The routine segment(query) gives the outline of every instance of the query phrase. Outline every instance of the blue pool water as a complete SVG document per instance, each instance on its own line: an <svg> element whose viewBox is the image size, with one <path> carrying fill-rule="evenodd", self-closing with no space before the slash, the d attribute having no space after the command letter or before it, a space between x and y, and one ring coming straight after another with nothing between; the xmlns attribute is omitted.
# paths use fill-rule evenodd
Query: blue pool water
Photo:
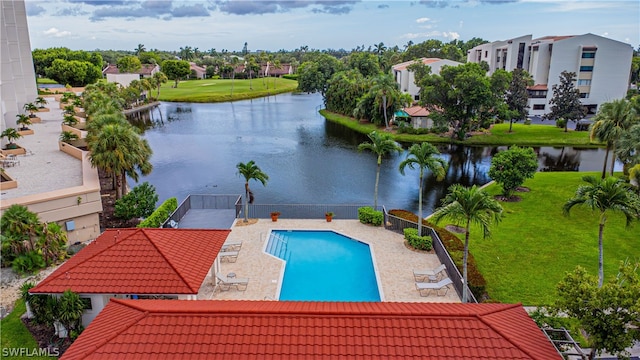
<svg viewBox="0 0 640 360"><path fill-rule="evenodd" d="M331 231L277 231L273 230L266 247L267 252L286 261L285 269L278 300L307 301L381 301L369 245Z"/></svg>

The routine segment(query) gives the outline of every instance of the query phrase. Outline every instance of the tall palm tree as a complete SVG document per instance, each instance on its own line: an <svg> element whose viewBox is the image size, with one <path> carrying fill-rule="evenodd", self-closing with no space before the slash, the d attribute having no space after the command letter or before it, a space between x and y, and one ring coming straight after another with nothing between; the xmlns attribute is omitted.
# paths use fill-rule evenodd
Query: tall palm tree
<svg viewBox="0 0 640 360"><path fill-rule="evenodd" d="M383 113L385 121L385 127L389 129L388 112L388 108L392 106L394 97L393 92L397 92L397 84L393 78L390 74L382 74L373 79L373 85L371 89L376 95L376 101L379 97L382 99L381 106Z"/></svg>
<svg viewBox="0 0 640 360"><path fill-rule="evenodd" d="M603 180L606 175L607 162L610 150L613 150L614 154L611 160L611 164L610 175L613 175L614 166L616 157L615 154L616 141L636 122L636 116L635 111L629 101L625 99L620 99L605 103L601 107L590 130L590 136L591 140L596 139L606 143L606 150L602 174Z"/></svg>
<svg viewBox="0 0 640 360"><path fill-rule="evenodd" d="M144 45L142 44L138 44L136 49L134 50L136 55L138 56L142 53L146 51L146 49Z"/></svg>
<svg viewBox="0 0 640 360"><path fill-rule="evenodd" d="M577 205L583 205L595 212L599 212L599 234L598 238L599 250L599 287L601 287L604 280L603 265L603 233L607 218L608 212L620 212L625 216L627 227L631 224L633 220L637 220L640 215L640 198L634 192L630 190L630 186L618 178L613 177L609 177L605 179L598 179L592 176L585 176L581 179L589 184L583 185L578 188L573 198L570 199L564 204L563 209L564 214L568 216L572 208Z"/></svg>
<svg viewBox="0 0 640 360"><path fill-rule="evenodd" d="M367 135L371 142L364 142L358 145L358 151L369 150L377 155L377 165L374 195L374 209L377 210L378 194L379 179L382 161L382 157L386 154L394 152L402 153L402 147L396 142L392 138L390 134L386 133L381 134L375 131L374 131Z"/></svg>
<svg viewBox="0 0 640 360"><path fill-rule="evenodd" d="M640 164L640 122L627 130L616 142L616 147L615 154L618 159L623 162L625 173L626 174L630 168L637 164Z"/></svg>
<svg viewBox="0 0 640 360"><path fill-rule="evenodd" d="M422 214L423 184L424 170L427 169L431 171L435 176L437 181L442 181L445 177L448 165L445 160L434 156L440 153L434 146L427 142L424 142L420 144L413 144L408 151L407 158L400 163L399 168L400 173L404 175L406 166L412 169L419 168L419 195L418 234L422 236L422 222L423 218Z"/></svg>
<svg viewBox="0 0 640 360"><path fill-rule="evenodd" d="M497 223L501 220L502 209L501 205L490 195L480 188L475 185L471 187L465 187L459 184L454 184L449 188L448 193L442 201L442 206L434 212L433 217L436 223L446 218L452 220L458 224L465 223L465 238L463 260L463 303L468 302L468 288L467 284L468 274L467 269L469 240L470 236L470 225L473 223L479 225L483 232L483 237L486 238L491 235L490 229L491 223Z"/></svg>
<svg viewBox="0 0 640 360"><path fill-rule="evenodd" d="M244 222L248 222L248 204L253 202L254 198L252 193L249 187L249 180L256 180L260 182L265 186L269 178L267 174L265 173L257 166L253 160L246 163L239 162L236 167L240 176L244 177L245 181L244 221Z"/></svg>

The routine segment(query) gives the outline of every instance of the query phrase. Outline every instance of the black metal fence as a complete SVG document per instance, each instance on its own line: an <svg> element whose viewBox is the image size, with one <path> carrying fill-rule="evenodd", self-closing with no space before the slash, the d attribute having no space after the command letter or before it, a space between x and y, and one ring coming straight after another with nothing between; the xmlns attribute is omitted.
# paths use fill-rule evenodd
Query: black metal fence
<svg viewBox="0 0 640 360"><path fill-rule="evenodd" d="M347 204L348 205L340 204L250 204L248 207L248 218L270 218L271 212L280 212L280 218L285 219L325 219L325 213L330 212L334 213L334 219L358 219L358 208L369 205Z"/></svg>
<svg viewBox="0 0 640 360"><path fill-rule="evenodd" d="M228 195L206 194L193 194L188 196L183 201L178 207L163 224L162 227L166 228L171 226L171 221L178 223L190 209L234 209L237 218L242 208L241 203L242 196L238 195Z"/></svg>
<svg viewBox="0 0 640 360"><path fill-rule="evenodd" d="M462 297L463 283L462 276L443 244L436 231L430 227L422 226L422 234L428 235L432 238L433 248L441 263L445 265L449 277L452 281L459 296ZM386 208L383 207L385 229L401 234L403 234L403 228L418 228L418 223L406 220L387 213ZM468 287L468 303L477 303L477 299Z"/></svg>

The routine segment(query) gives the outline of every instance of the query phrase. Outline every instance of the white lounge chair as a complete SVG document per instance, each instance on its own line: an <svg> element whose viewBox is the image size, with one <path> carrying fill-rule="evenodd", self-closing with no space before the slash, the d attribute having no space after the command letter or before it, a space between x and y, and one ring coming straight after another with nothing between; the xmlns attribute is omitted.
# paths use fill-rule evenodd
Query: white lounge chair
<svg viewBox="0 0 640 360"><path fill-rule="evenodd" d="M444 275L446 267L443 263L434 269L418 270L413 271L415 282L424 282L427 278L432 282L436 282L442 279Z"/></svg>
<svg viewBox="0 0 640 360"><path fill-rule="evenodd" d="M241 250L242 245L242 241L238 240L234 240L236 241L228 241L223 244L221 250L223 252L233 251L237 251Z"/></svg>
<svg viewBox="0 0 640 360"><path fill-rule="evenodd" d="M217 272L216 276L217 278L216 287L218 287L222 290L229 290L233 286L238 290L244 291L247 287L249 280L248 278L237 278L233 277L225 276ZM240 289L242 286L242 290Z"/></svg>
<svg viewBox="0 0 640 360"><path fill-rule="evenodd" d="M237 259L238 253L240 252L236 251L223 251L218 254L218 258L219 257L221 262L225 261L226 260L228 262L235 262Z"/></svg>
<svg viewBox="0 0 640 360"><path fill-rule="evenodd" d="M445 296L449 288L452 283L451 279L447 277L443 279L436 283L426 282L417 282L416 287L419 292L421 296L428 296L430 292L434 291L438 296ZM445 292L442 294L438 291L444 288Z"/></svg>

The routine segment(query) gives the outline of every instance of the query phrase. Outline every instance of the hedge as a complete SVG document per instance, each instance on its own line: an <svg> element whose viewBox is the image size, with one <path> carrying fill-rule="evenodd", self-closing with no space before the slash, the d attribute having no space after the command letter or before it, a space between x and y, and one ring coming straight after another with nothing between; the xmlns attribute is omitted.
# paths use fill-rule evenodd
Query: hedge
<svg viewBox="0 0 640 360"><path fill-rule="evenodd" d="M166 200L147 218L140 223L137 227L140 228L159 228L169 217L177 208L178 205L177 198L173 197Z"/></svg>
<svg viewBox="0 0 640 360"><path fill-rule="evenodd" d="M445 248L451 257L461 274L463 271L463 264L464 244L462 240L447 230L431 223L423 219L423 225L434 229L440 238ZM469 252L467 262L467 275L469 287L476 299L484 299L488 297L486 293L486 280L480 272L477 267L475 259ZM404 210L395 209L387 212L394 216L417 223L419 217L412 212Z"/></svg>
<svg viewBox="0 0 640 360"><path fill-rule="evenodd" d="M418 236L418 230L414 228L405 228L403 230L404 236L407 241L409 245L416 249L430 251L432 248L432 240L430 236Z"/></svg>
<svg viewBox="0 0 640 360"><path fill-rule="evenodd" d="M382 225L384 217L382 211L375 211L372 207L362 207L358 208L358 217L361 223L366 224L371 224L375 226L379 226Z"/></svg>

